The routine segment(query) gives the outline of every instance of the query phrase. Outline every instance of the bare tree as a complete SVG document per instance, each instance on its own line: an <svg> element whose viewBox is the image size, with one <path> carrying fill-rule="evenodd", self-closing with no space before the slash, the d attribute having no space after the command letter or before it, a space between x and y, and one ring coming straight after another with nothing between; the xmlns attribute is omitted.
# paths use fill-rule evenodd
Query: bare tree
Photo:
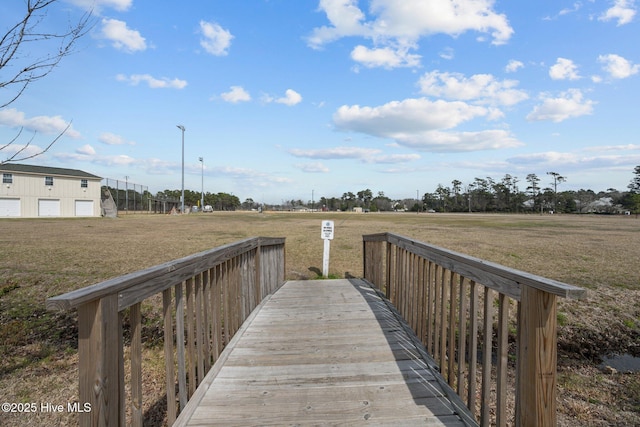
<svg viewBox="0 0 640 427"><path fill-rule="evenodd" d="M83 13L77 21L70 22L67 28L60 32L41 31L42 24L50 10L60 0L23 0L25 10L20 20L8 28L0 38L0 89L9 94L7 99L0 99L0 109L7 107L17 100L27 89L29 85L49 75L62 59L73 53L76 42L88 32L92 24L91 11ZM61 132L44 148L35 153L28 153L27 149L35 137L35 132L26 143L5 160L0 160L0 164L25 160L43 154L71 127L70 122L65 129ZM31 58L30 53L36 44L41 45L52 44L50 51L42 56ZM0 146L0 153L15 144L21 137L24 130L21 127L14 138Z"/></svg>
<svg viewBox="0 0 640 427"><path fill-rule="evenodd" d="M558 208L557 203L557 188L558 184L559 184L566 181L566 177L560 175L559 173L555 172L547 172L547 174L552 176L553 180L552 184L553 186L553 209L555 210Z"/></svg>

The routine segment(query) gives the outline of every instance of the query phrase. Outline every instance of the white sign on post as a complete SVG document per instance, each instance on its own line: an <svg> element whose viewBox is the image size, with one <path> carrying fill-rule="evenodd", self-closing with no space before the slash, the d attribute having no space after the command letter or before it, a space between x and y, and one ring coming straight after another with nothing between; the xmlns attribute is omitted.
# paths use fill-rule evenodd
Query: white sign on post
<svg viewBox="0 0 640 427"><path fill-rule="evenodd" d="M333 221L325 220L326 221L322 221L322 223L321 238L325 240L332 240L334 237L334 223Z"/></svg>
<svg viewBox="0 0 640 427"><path fill-rule="evenodd" d="M329 220L323 220L322 223L321 233L321 237L324 241L323 262L323 276L328 277L329 265L330 242L334 237L334 222Z"/></svg>

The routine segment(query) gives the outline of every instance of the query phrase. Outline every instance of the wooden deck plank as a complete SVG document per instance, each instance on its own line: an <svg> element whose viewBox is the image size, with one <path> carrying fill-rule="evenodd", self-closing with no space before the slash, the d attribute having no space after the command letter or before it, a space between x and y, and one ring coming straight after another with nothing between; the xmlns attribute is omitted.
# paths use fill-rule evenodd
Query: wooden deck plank
<svg viewBox="0 0 640 427"><path fill-rule="evenodd" d="M378 425L431 425L464 426L434 372L415 347L415 343L386 304L366 282L354 279L324 281L289 281L269 299L241 330L228 349L224 365L214 367L205 382L208 389L201 392L201 398L189 403L198 406L185 411L176 425L192 426L277 425L351 425L363 423Z"/></svg>

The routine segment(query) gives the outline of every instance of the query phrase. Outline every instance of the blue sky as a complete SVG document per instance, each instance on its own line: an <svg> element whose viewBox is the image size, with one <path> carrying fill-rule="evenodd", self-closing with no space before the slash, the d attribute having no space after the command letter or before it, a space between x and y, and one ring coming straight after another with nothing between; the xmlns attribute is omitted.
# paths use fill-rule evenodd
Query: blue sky
<svg viewBox="0 0 640 427"><path fill-rule="evenodd" d="M29 163L80 169L102 176L148 186L151 192L181 187L181 125L185 126L185 187L199 192L203 164L205 191L229 193L267 203L332 196L368 189L395 199L411 198L457 179L467 185L477 177L500 179L506 174L518 177L520 190L526 189L526 174L536 173L547 186L551 170L567 177L562 189L625 190L640 162L640 64L638 6L634 0L579 1L401 0L266 0L224 1L60 0L41 22L47 28L62 28L92 6L96 26L46 79L36 82L16 101L0 111L0 141L10 141L23 126L23 136L0 153L5 158L37 132L27 151L43 147L70 121L73 127L45 154ZM2 31L22 17L23 0L4 1L0 24ZM0 100L8 99L10 89L1 89ZM43 47L34 46L29 54L35 58Z"/></svg>

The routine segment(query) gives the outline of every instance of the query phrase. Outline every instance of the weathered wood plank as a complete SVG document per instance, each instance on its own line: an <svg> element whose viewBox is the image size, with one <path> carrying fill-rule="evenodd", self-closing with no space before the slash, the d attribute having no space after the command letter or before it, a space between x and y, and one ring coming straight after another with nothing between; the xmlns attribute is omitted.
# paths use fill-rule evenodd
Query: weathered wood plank
<svg viewBox="0 0 640 427"><path fill-rule="evenodd" d="M415 425L464 425L447 395L453 393L433 372L432 362L425 361L416 346L418 338L408 336L408 327L403 325L380 297L366 282L359 280L288 282L252 315L250 324L244 324L224 352L223 364L217 362L204 380L205 390L197 389L198 399L193 398L176 424L182 426L249 425L351 424L365 421L376 424ZM412 298L412 295L398 295L399 298Z"/></svg>
<svg viewBox="0 0 640 427"><path fill-rule="evenodd" d="M520 285L526 285L561 297L578 299L584 297L586 293L584 289L557 281L514 269L432 245L417 241L411 238L390 233L379 233L374 235L363 236L363 240L369 242L387 241L438 264L459 274L491 288L516 300L520 300Z"/></svg>
<svg viewBox="0 0 640 427"><path fill-rule="evenodd" d="M92 412L86 412L80 413L80 425L105 425L117 423L119 419L119 407L120 361L122 356L119 352L121 338L118 334L117 296L113 295L83 306L78 311L78 322L79 382L79 393L80 401L91 404Z"/></svg>
<svg viewBox="0 0 640 427"><path fill-rule="evenodd" d="M254 237L219 247L128 274L58 296L46 299L46 309L51 310L68 310L115 293L119 293L118 310L120 311L191 277L200 272L213 267L261 245L284 245L285 238L276 238Z"/></svg>

